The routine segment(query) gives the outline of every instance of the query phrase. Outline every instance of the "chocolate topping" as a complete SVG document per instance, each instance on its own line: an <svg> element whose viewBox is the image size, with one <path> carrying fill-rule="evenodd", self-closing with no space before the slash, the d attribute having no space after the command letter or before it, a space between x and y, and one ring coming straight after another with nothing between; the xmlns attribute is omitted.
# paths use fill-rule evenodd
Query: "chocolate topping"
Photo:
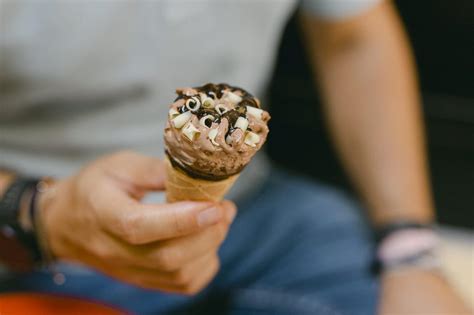
<svg viewBox="0 0 474 315"><path fill-rule="evenodd" d="M265 111L260 109L259 102L254 96L241 88L224 83L218 84L209 83L200 87L177 89L178 96L171 108L179 113L179 116L170 115L165 131L166 152L174 166L182 170L192 177L210 180L221 180L240 172L265 142L268 131L267 123L271 116ZM251 107L259 108L257 110L247 111ZM201 105L198 108L192 99ZM190 111L191 115L183 114Z"/></svg>

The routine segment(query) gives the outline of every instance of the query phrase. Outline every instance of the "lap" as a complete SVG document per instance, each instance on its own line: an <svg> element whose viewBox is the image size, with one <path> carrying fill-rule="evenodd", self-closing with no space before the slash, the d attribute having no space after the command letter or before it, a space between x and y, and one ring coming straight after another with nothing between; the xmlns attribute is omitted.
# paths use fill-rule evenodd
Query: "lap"
<svg viewBox="0 0 474 315"><path fill-rule="evenodd" d="M104 301L141 314L162 314L172 310L182 314L211 313L223 313L223 309L232 310L231 314L315 314L374 314L377 290L376 280L370 275L368 267L371 257L371 245L367 231L355 204L338 191L319 184L280 172L274 172L261 190L255 193L253 197L239 203L239 212L220 251L222 268L209 287L199 295L191 298L140 289L117 282L98 274L87 271L83 273L68 273L66 283L62 286L55 286L47 273L41 272L16 278L12 286L19 290L32 290L67 293Z"/></svg>

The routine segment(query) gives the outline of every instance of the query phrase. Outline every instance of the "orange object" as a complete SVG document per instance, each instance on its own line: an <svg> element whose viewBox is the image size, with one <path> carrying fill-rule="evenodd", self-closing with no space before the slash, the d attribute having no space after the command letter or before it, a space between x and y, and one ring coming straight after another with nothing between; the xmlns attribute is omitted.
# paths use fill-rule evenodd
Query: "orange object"
<svg viewBox="0 0 474 315"><path fill-rule="evenodd" d="M86 315L122 315L127 313L102 304L84 300L77 298L51 294L29 293L10 293L6 294L0 294L0 315L7 315Z"/></svg>

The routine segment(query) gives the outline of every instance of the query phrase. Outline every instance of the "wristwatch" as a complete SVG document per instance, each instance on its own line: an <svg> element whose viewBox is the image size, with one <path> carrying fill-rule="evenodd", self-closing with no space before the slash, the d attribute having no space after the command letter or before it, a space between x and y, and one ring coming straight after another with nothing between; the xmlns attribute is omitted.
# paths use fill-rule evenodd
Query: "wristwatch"
<svg viewBox="0 0 474 315"><path fill-rule="evenodd" d="M399 270L408 267L412 268L415 267L427 269L434 269L440 267L440 262L436 254L436 251L439 241L435 232L431 224L425 224L413 221L398 221L390 223L375 230L375 236L376 250L372 270L377 274L384 270Z"/></svg>
<svg viewBox="0 0 474 315"><path fill-rule="evenodd" d="M37 263L41 261L41 253L39 243L33 230L24 230L20 223L20 209L26 194L29 194L28 207L28 215L31 215L35 210L34 200L37 192L36 188L40 180L33 178L23 178L19 177L14 180L7 189L0 200L0 249L0 262L7 265L8 268L18 272L31 270Z"/></svg>

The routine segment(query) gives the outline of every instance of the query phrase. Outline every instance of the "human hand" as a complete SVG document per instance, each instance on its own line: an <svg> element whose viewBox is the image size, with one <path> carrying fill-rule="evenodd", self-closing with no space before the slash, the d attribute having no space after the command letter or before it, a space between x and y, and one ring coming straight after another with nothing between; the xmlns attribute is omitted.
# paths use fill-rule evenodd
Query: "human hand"
<svg viewBox="0 0 474 315"><path fill-rule="evenodd" d="M76 175L70 178L56 182L51 189L54 193L40 195L39 207L44 228L52 253L60 259L83 263L113 277L142 287L177 293L190 294L196 293L206 286L215 275L219 267L217 251L227 233L230 224L236 213L235 205L227 200L219 203L201 202L182 202L166 204L143 204L139 202L147 192L164 189L164 180L165 172L163 164L160 160L143 156L130 152L120 152L100 159L87 166Z"/></svg>
<svg viewBox="0 0 474 315"><path fill-rule="evenodd" d="M382 276L382 290L379 314L384 315L412 315L416 314L431 315L437 314L442 315L466 315L471 314L463 302L457 295L446 280L439 273L427 270L417 267L407 267L406 269L389 271L385 272Z"/></svg>

